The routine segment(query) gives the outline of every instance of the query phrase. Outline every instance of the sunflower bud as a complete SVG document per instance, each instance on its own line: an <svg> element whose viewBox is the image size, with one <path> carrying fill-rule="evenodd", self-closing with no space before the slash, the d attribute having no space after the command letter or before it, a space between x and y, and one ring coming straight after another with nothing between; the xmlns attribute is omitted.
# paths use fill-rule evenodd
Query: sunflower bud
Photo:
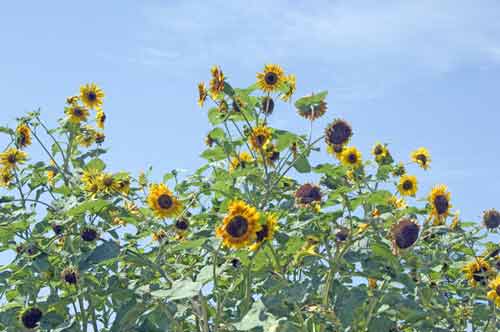
<svg viewBox="0 0 500 332"><path fill-rule="evenodd" d="M84 228L81 233L81 238L85 241L90 242L96 240L98 234L96 230L92 228Z"/></svg>
<svg viewBox="0 0 500 332"><path fill-rule="evenodd" d="M77 283L79 279L79 273L77 269L73 267L67 267L69 268L65 268L61 273L61 279L67 283L73 285L77 284Z"/></svg>
<svg viewBox="0 0 500 332"><path fill-rule="evenodd" d="M22 323L26 328L31 329L37 327L43 315L42 311L38 308L36 307L32 307L24 310L21 315L21 319Z"/></svg>
<svg viewBox="0 0 500 332"><path fill-rule="evenodd" d="M500 225L500 212L495 209L492 209L485 211L483 215L483 222L486 228L490 230L497 229Z"/></svg>

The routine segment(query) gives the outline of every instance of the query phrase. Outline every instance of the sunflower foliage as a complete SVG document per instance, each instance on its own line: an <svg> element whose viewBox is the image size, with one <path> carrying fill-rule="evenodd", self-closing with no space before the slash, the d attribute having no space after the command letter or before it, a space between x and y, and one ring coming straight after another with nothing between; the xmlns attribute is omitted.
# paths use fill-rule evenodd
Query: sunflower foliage
<svg viewBox="0 0 500 332"><path fill-rule="evenodd" d="M187 177L174 170L158 179L151 170L137 174L106 167L104 93L95 83L82 86L78 95L67 98L64 114L54 129L42 121L39 110L19 118L15 128L0 127L7 143L0 157L0 245L3 265L0 270L0 326L2 331L135 331L150 332L315 331L498 331L500 298L500 247L490 240L500 225L500 213L493 208L484 212L482 223L461 220L446 185L436 185L430 193L420 193L413 171L419 167L428 170L432 160L427 148L417 148L407 160L397 161L386 144L374 142L371 157L365 157L350 143L354 132L348 120L333 118L323 132L299 134L270 126L273 117L279 117L282 106L291 103L307 126L327 114L326 90L295 99L296 78L277 65L266 65L254 84L245 88L233 88L219 67L212 67L210 83L198 85L200 107L208 106L207 115L212 128L205 138L207 148L201 153L204 163ZM314 164L315 155L329 162ZM36 147L40 160L29 157Z"/></svg>

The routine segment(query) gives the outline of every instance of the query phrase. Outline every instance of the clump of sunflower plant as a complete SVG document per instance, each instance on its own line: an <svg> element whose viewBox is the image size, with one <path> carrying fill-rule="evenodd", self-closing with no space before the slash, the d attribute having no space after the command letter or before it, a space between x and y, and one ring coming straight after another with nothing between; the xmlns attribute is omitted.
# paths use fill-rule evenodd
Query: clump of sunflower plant
<svg viewBox="0 0 500 332"><path fill-rule="evenodd" d="M374 142L370 156L354 145L355 127L346 119L333 117L316 137L312 126L329 116L326 90L295 99L296 79L277 64L268 64L257 74L255 83L245 88L233 88L220 67L212 67L210 82L198 84L198 105L212 104L207 115L213 128L206 136L207 149L200 154L207 161L188 176L180 177L177 171L167 172L160 181L146 171L135 176L125 171L108 169L104 161L105 127L104 92L94 83L81 86L80 93L67 98L64 114L56 128L49 128L37 110L19 119L15 129L1 127L8 140L0 158L0 195L1 251L13 258L0 270L0 330L5 331L174 331L178 332L287 331L497 331L499 327L500 285L500 246L488 240L500 227L500 212L487 206L481 223L463 222L452 204L454 198L446 184L436 185L429 194L421 192L415 168L431 169L431 154L422 146L411 153L408 161L396 159L386 143ZM273 126L273 119L283 115L283 106L294 99L293 105L302 121L309 121L308 134L296 134ZM40 160L32 160L28 151L36 145L46 155ZM313 163L318 155L327 162Z"/></svg>

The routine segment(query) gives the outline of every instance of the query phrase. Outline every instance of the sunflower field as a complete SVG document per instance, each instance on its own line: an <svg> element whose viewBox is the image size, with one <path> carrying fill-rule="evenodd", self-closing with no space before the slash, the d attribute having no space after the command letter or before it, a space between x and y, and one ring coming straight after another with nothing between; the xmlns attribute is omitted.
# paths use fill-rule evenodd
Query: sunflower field
<svg viewBox="0 0 500 332"><path fill-rule="evenodd" d="M8 258L0 268L0 331L62 331L219 332L246 331L284 332L397 331L500 331L500 245L493 240L500 227L500 211L485 206L482 220L462 221L446 184L436 184L428 194L419 191L419 179L411 173L419 167L430 172L432 160L428 149L418 146L404 158L396 158L385 143L374 142L371 156L364 156L350 142L355 131L347 119L332 118L328 127L316 134L312 125L317 118L329 116L326 90L301 97L295 96L296 78L277 65L267 64L252 85L240 89L231 85L218 65L212 68L209 82L198 84L199 102L213 129L205 136L206 149L200 153L205 163L185 176L174 170L157 179L151 169L138 175L106 168L104 91L94 83L82 85L78 94L68 97L57 127L44 122L38 110L19 118L13 126L0 128L8 143L0 154L0 252ZM307 124L303 134L272 127L270 123L284 103L291 103ZM31 159L26 148L44 153L42 160ZM327 163L314 164L315 153L329 157Z"/></svg>

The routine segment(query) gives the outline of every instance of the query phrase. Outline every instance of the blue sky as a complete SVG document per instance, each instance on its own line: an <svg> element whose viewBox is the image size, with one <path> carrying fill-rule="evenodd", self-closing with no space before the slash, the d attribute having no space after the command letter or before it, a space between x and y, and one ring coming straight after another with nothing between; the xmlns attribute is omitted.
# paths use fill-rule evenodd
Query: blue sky
<svg viewBox="0 0 500 332"><path fill-rule="evenodd" d="M209 68L219 63L234 87L252 85L256 73L267 63L278 63L298 77L298 96L324 89L329 90L329 110L324 119L315 124L317 135L333 118L342 117L352 123L355 133L353 141L367 158L374 141L388 142L395 159L408 160L410 151L420 146L428 147L433 157L432 170L426 173L416 168L409 170L420 178L422 196L435 183L447 183L452 193L452 201L466 219L478 219L485 208L500 207L499 145L500 28L500 1L272 1L88 1L76 5L69 1L32 2L8 2L3 4L0 22L3 46L0 55L0 123L14 125L14 118L41 106L44 118L53 123L63 114L65 97L76 92L80 84L95 81L106 91L105 110L108 116L107 145L112 148L107 158L112 169L138 171L152 164L159 173L176 168L192 170L200 163L199 152L204 148L203 139L209 128L204 111L196 107L197 81L209 79ZM307 124L298 117L290 104L280 104L271 121L271 126L307 132ZM325 152L315 160L326 160Z"/></svg>

